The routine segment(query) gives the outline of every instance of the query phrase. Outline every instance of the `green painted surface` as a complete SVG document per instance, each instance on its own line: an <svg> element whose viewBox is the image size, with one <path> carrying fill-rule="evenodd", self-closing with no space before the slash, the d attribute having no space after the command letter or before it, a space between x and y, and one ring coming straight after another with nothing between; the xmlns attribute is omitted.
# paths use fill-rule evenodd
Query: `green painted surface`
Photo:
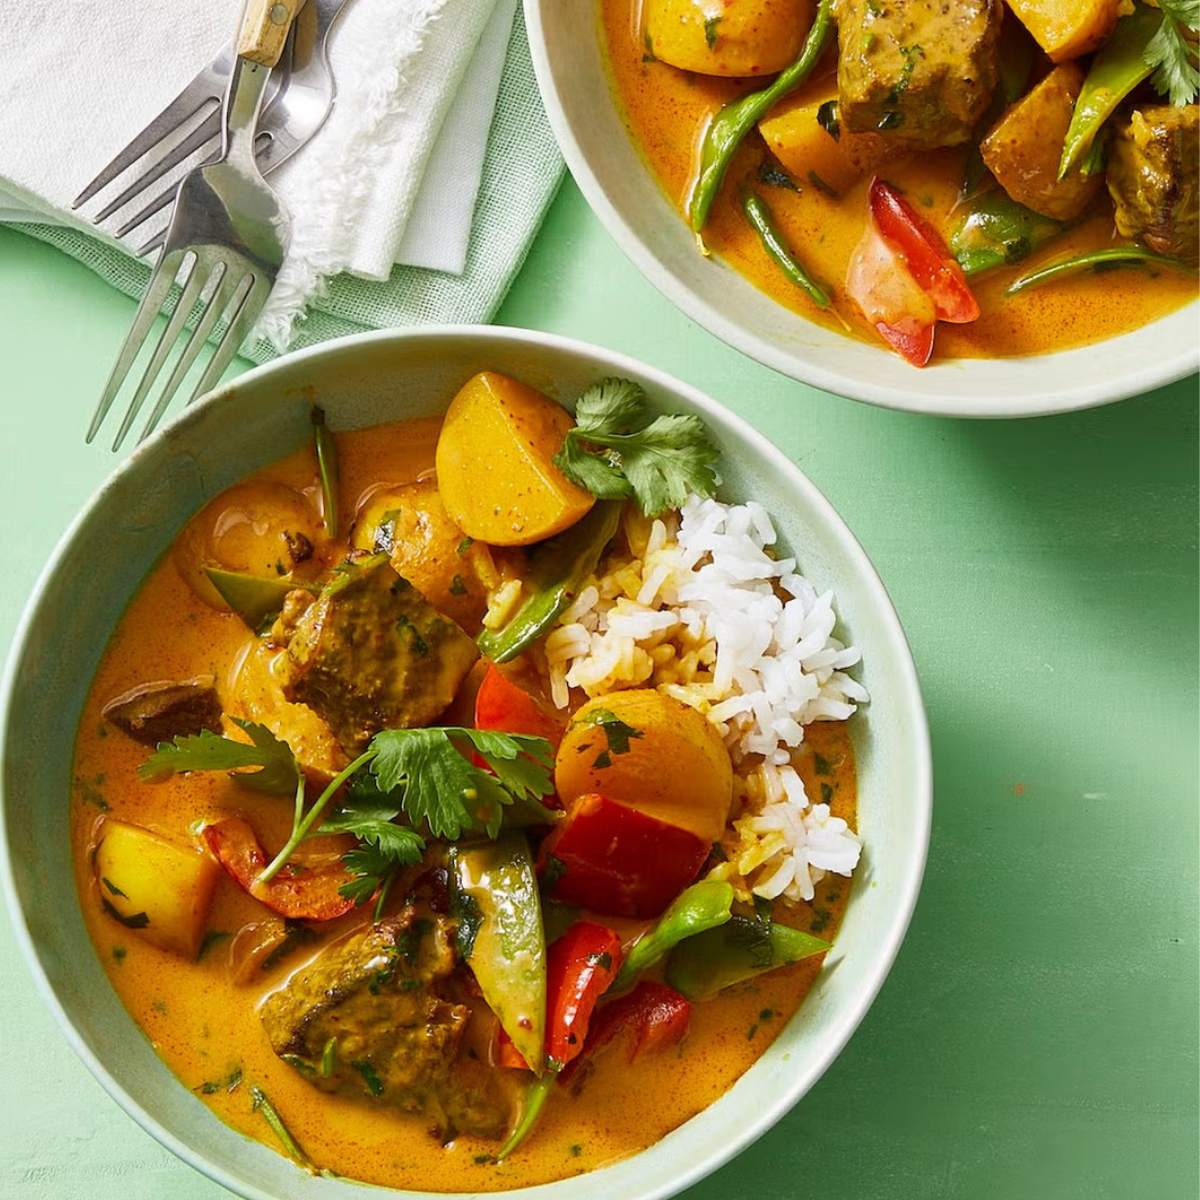
<svg viewBox="0 0 1200 1200"><path fill-rule="evenodd" d="M914 648L931 720L936 768L934 831L926 883L911 932L882 994L845 1052L800 1106L758 1144L690 1194L691 1200L789 1200L821 1190L864 1200L968 1197L1192 1200L1197 1194L1197 431L1195 378L1132 402L1074 416L998 424L937 420L879 411L824 395L753 365L675 313L623 258L568 183L500 319L574 335L634 354L701 386L767 432L823 489L861 539L890 589ZM106 450L82 447L79 434L134 306L55 251L0 229L0 352L2 359L0 508L6 523L0 630L5 642L53 541L112 463ZM215 1200L226 1194L162 1150L110 1101L71 1052L37 997L6 922L0 923L0 1005L5 1031L0 1082L0 1195L28 1200Z"/></svg>

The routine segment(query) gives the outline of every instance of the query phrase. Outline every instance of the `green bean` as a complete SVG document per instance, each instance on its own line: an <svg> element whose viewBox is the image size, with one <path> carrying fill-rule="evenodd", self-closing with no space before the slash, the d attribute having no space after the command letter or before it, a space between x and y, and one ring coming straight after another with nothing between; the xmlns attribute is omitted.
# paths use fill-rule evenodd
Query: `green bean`
<svg viewBox="0 0 1200 1200"><path fill-rule="evenodd" d="M1059 234L1065 227L1062 223L1032 211L1013 200L1000 189L996 188L977 197L964 208L950 236L950 247L963 270L969 277L998 266L1017 262L1026 257L1035 249Z"/></svg>
<svg viewBox="0 0 1200 1200"><path fill-rule="evenodd" d="M742 205L746 218L757 233L765 250L789 280L807 293L815 305L826 309L832 301L825 288L811 277L801 263L796 259L782 234L776 226L770 209L756 193L748 191L744 194Z"/></svg>
<svg viewBox="0 0 1200 1200"><path fill-rule="evenodd" d="M1138 4L1131 14L1121 18L1108 40L1095 56L1081 90L1065 140L1057 178L1061 181L1089 150L1097 134L1122 100L1150 74L1154 67L1146 60L1145 49L1163 22L1160 10Z"/></svg>
<svg viewBox="0 0 1200 1200"><path fill-rule="evenodd" d="M701 148L699 172L688 203L688 217L691 228L697 235L702 232L733 155L742 141L756 123L773 105L796 89L811 73L823 53L831 31L833 0L819 0L816 16L798 58L765 88L749 93L726 105L717 113L708 127Z"/></svg>
<svg viewBox="0 0 1200 1200"><path fill-rule="evenodd" d="M1029 273L1015 281L1006 289L1006 295L1011 295L1054 281L1061 277L1090 269L1095 270L1111 269L1128 265L1160 266L1189 272L1193 269L1181 259L1161 255L1133 246L1084 253L1049 265Z"/></svg>

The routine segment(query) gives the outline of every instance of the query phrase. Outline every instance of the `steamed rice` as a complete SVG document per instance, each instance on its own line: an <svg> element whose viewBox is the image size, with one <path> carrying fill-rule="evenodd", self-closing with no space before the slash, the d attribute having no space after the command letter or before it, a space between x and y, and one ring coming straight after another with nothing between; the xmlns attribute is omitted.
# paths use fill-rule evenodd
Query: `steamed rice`
<svg viewBox="0 0 1200 1200"><path fill-rule="evenodd" d="M610 552L547 637L544 647L552 700L566 708L573 687L592 697L628 687L656 687L703 712L722 734L733 760L737 779L734 812L722 845L728 858L711 873L733 882L740 896L811 900L815 884L829 871L849 876L858 862L861 844L854 832L824 804L811 805L792 757L804 740L804 727L814 721L845 721L869 695L846 671L860 661L859 651L832 636L836 621L832 591L820 593L797 571L795 559L772 557L777 535L769 515L760 503L728 504L692 496L678 514L648 522L629 509L624 522L626 549Z"/></svg>

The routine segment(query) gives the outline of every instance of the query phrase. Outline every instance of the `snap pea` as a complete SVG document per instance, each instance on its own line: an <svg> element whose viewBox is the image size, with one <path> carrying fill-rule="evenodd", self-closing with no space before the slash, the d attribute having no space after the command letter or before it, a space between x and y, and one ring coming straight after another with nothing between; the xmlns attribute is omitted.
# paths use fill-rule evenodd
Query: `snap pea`
<svg viewBox="0 0 1200 1200"><path fill-rule="evenodd" d="M1146 59L1146 48L1161 26L1163 16L1159 10L1138 4L1133 12L1118 21L1111 36L1094 57L1077 100L1065 140L1057 178L1061 181L1088 151L1101 128L1124 98L1152 73L1153 67Z"/></svg>
<svg viewBox="0 0 1200 1200"><path fill-rule="evenodd" d="M1129 265L1159 266L1192 273L1193 268L1183 260L1158 254L1135 246L1129 246L1089 252L1056 262L1025 275L1013 282L1006 290L1006 295L1012 295L1056 280L1062 277L1088 270L1112 269Z"/></svg>
<svg viewBox="0 0 1200 1200"><path fill-rule="evenodd" d="M598 501L590 512L572 528L541 544L532 553L525 577L532 591L507 624L498 630L485 629L477 639L481 652L497 664L510 661L530 646L569 604L583 582L595 567L603 551L616 532L622 504L618 501Z"/></svg>
<svg viewBox="0 0 1200 1200"><path fill-rule="evenodd" d="M730 920L734 891L728 882L716 880L702 880L685 889L673 902L658 920L628 951L612 990L620 991L631 985L639 974L661 959L683 940L719 926Z"/></svg>
<svg viewBox="0 0 1200 1200"><path fill-rule="evenodd" d="M796 89L811 73L823 53L832 28L833 0L819 0L815 18L798 58L763 89L748 93L724 106L715 116L706 131L701 148L699 170L688 204L689 225L697 235L702 232L733 155L742 141L758 121L773 105Z"/></svg>
<svg viewBox="0 0 1200 1200"><path fill-rule="evenodd" d="M972 276L995 267L1020 261L1037 248L1059 234L1065 227L1062 223L1034 212L1011 199L1003 190L996 188L977 197L964 208L950 236L949 243L957 261L967 275Z"/></svg>
<svg viewBox="0 0 1200 1200"><path fill-rule="evenodd" d="M665 974L667 983L690 1000L707 998L728 987L774 968L825 952L831 944L808 933L774 922L735 916L722 925L684 941L672 951Z"/></svg>
<svg viewBox="0 0 1200 1200"><path fill-rule="evenodd" d="M303 589L315 594L319 590L315 585L283 577L258 577L245 572L227 570L214 567L205 567L205 574L222 599L256 633L274 620L281 610L287 594L294 589Z"/></svg>
<svg viewBox="0 0 1200 1200"><path fill-rule="evenodd" d="M759 237L767 253L790 281L803 290L818 307L827 308L831 302L828 292L807 271L795 257L782 234L775 224L772 213L764 201L754 191L745 191L742 203L743 211L748 221Z"/></svg>

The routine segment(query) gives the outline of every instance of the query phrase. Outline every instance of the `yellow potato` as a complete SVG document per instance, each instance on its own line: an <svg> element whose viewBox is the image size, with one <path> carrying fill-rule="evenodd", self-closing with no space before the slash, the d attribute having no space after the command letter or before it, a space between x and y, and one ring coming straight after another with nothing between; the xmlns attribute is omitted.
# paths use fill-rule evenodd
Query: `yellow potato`
<svg viewBox="0 0 1200 1200"><path fill-rule="evenodd" d="M841 127L836 140L818 120L818 113L823 104L836 98L836 83L832 83L827 92L814 99L794 96L779 103L759 123L759 131L773 154L802 187L811 186L821 190L845 191L864 173L872 170L896 152L895 144L875 133L856 133Z"/></svg>
<svg viewBox="0 0 1200 1200"><path fill-rule="evenodd" d="M644 35L648 54L677 68L710 75L740 77L777 73L798 56L814 17L814 0L646 0L644 11Z"/></svg>
<svg viewBox="0 0 1200 1200"><path fill-rule="evenodd" d="M729 755L717 730L696 710L653 689L636 689L611 693L588 702L573 716L557 753L554 782L565 807L582 794L597 793L626 804L660 820L688 830L707 841L717 841L724 830L732 797L732 769Z"/></svg>
<svg viewBox="0 0 1200 1200"><path fill-rule="evenodd" d="M1094 51L1108 38L1118 18L1122 0L1008 0L1008 6L1050 58L1057 64Z"/></svg>
<svg viewBox="0 0 1200 1200"><path fill-rule="evenodd" d="M1012 199L1041 214L1063 221L1071 221L1081 214L1103 184L1103 174L1085 177L1076 167L1060 182L1057 177L1062 148L1083 81L1083 71L1076 63L1069 63L1056 67L1035 88L1007 110L979 147L985 164Z"/></svg>
<svg viewBox="0 0 1200 1200"><path fill-rule="evenodd" d="M477 632L486 609L488 588L496 582L496 570L486 545L467 537L451 519L432 479L395 487L386 487L371 493L356 515L351 541L357 549L388 551L393 569L410 583L436 608L471 633Z"/></svg>
<svg viewBox="0 0 1200 1200"><path fill-rule="evenodd" d="M179 846L140 826L109 819L103 823L92 860L101 902L113 917L157 947L193 959L198 951L220 868L211 858L194 849Z"/></svg>
<svg viewBox="0 0 1200 1200"><path fill-rule="evenodd" d="M505 546L530 545L576 524L595 503L591 494L572 484L552 462L573 422L569 413L533 388L501 374L485 370L468 381L450 403L437 444L436 461L438 488L449 517L468 536L489 544Z"/></svg>
<svg viewBox="0 0 1200 1200"><path fill-rule="evenodd" d="M224 611L228 608L204 573L205 566L275 578L299 572L303 576L311 563L315 565L313 550L324 534L320 516L302 493L281 483L260 480L239 484L222 493L192 520L176 542L172 552L177 568L200 597L213 607Z"/></svg>

